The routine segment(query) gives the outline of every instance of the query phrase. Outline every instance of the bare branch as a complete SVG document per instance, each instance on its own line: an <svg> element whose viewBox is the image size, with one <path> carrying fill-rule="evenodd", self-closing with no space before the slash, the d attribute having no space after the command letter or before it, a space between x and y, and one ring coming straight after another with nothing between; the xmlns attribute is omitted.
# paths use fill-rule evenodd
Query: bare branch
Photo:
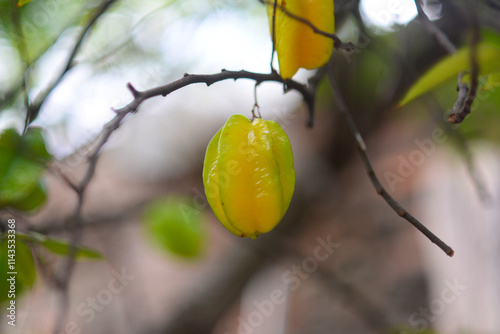
<svg viewBox="0 0 500 334"><path fill-rule="evenodd" d="M259 84L266 81L272 81L284 84L286 90L292 89L298 91L303 97L308 109L310 116L314 110L314 94L309 87L293 80L284 80L275 72L267 74L251 72L242 70L240 71L229 71L223 69L220 73L212 74L184 74L183 78L166 85L139 92L134 90L133 95L138 94L130 104L116 111L118 117L122 114L127 114L131 112L135 112L139 106L144 100L157 96L165 96L185 86L197 83L203 83L209 86L217 82L230 79L236 80L241 79L247 79L252 80Z"/></svg>
<svg viewBox="0 0 500 334"><path fill-rule="evenodd" d="M461 123L470 112L472 104L475 98L478 86L479 65L477 59L477 45L479 41L479 28L476 17L470 13L472 22L473 36L471 43L470 61L471 63L471 84L470 89L467 84L463 82L464 72L459 73L457 80L458 80L458 98L452 109L452 112L449 117L448 122L455 124ZM449 39L444 32L431 22L423 10L421 3L422 0L414 0L417 10L419 19L430 34L434 35L440 44L450 54L457 52L457 48Z"/></svg>
<svg viewBox="0 0 500 334"><path fill-rule="evenodd" d="M457 124L461 123L471 111L472 104L476 96L478 86L479 66L477 56L477 46L480 40L478 23L473 23L473 35L471 43L470 53L471 73L470 71L471 81L470 88L462 81L464 74L460 73L458 77L458 87L459 95L457 101L454 105L448 120L450 123Z"/></svg>
<svg viewBox="0 0 500 334"><path fill-rule="evenodd" d="M436 244L440 248L450 257L454 255L454 250L436 236L414 217L402 206L394 199L389 195L378 179L374 171L366 151L366 145L342 96L339 88L334 77L333 69L330 69L329 78L336 100L338 106L341 112L345 117L350 131L354 138L357 144L357 149L359 153L369 177L376 191L397 214L409 222L428 238L432 242Z"/></svg>

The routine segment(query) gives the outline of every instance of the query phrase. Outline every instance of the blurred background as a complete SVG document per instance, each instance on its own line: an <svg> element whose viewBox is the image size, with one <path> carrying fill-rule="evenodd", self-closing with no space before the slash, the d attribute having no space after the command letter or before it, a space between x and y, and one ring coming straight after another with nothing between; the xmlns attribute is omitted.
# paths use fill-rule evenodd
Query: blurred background
<svg viewBox="0 0 500 334"><path fill-rule="evenodd" d="M288 134L295 158L296 187L290 208L277 228L253 241L235 237L221 226L206 202L201 175L205 150L211 138L233 113L250 117L254 102L254 82L247 80L191 85L166 96L148 99L135 114L128 115L103 148L97 168L84 196L81 244L100 253L104 259L77 261L68 289L69 298L62 333L474 333L500 333L500 263L500 158L499 153L500 93L498 76L482 77L471 115L459 126L444 122L457 98L455 78L401 109L396 104L421 74L446 55L446 51L417 19L417 8L412 0L335 1L336 34L358 46L353 52L335 50L329 64L364 139L375 172L390 195L457 252L451 259L397 214L375 193L325 75L318 85L313 128L306 127L307 109L298 92L284 92L280 83L261 83L256 90L262 118L276 120ZM77 203L77 195L64 179L79 183L88 167L87 156L104 125L114 117L114 111L134 99L125 86L130 81L139 91L172 82L186 73L208 74L227 69L268 73L272 48L265 6L256 0L118 0L112 2L89 30L67 73L57 81L84 26L102 5L100 1L33 0L18 9L16 1L0 0L0 129L24 129L27 101L33 101L56 81L32 125L42 127L47 149L54 158L43 175L48 197L43 207L28 215L5 209L0 215L2 223L15 216L18 232L31 231L60 240L70 240L71 215ZM4 315L0 321L0 333L53 333L61 311L61 291L52 279L65 258L29 243L37 270L35 284L17 297L17 326L9 326ZM475 16L483 29L500 33L500 3L494 0L456 1L424 1L425 13L458 47L469 43L470 17ZM172 234L173 241L162 241L161 233L169 233L168 226L152 226L172 215L194 228L193 234ZM316 72L300 70L294 79L305 84ZM177 239L180 248L164 247Z"/></svg>

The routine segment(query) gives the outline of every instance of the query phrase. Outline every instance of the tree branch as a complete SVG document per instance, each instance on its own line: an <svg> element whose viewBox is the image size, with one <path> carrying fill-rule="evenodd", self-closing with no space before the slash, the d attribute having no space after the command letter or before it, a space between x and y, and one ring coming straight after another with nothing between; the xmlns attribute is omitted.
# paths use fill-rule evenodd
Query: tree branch
<svg viewBox="0 0 500 334"><path fill-rule="evenodd" d="M464 74L464 72L459 73L457 80L458 97L453 107L448 119L449 123L457 124L461 123L470 112L472 104L475 98L478 86L479 65L477 59L477 45L480 39L479 32L479 28L476 17L471 13L473 36L471 43L470 61L471 63L471 83L470 90L467 84L462 81ZM414 0L418 13L418 18L429 32L431 34L435 36L438 41L448 53L452 54L457 52L457 48L449 39L444 32L431 22L423 10L421 3L422 0Z"/></svg>
<svg viewBox="0 0 500 334"><path fill-rule="evenodd" d="M454 250L436 236L414 217L402 206L394 199L389 195L378 179L374 171L366 151L366 145L358 129L342 96L339 88L334 77L333 69L330 68L329 78L336 100L336 102L341 112L345 116L349 129L357 144L357 149L359 153L369 177L376 191L396 213L410 223L422 233L432 242L436 244L440 248L450 257L454 255Z"/></svg>
<svg viewBox="0 0 500 334"><path fill-rule="evenodd" d="M476 96L478 86L479 66L477 56L477 46L480 39L478 26L475 17L473 20L473 34L470 51L470 55L471 73L470 71L471 81L470 88L468 88L466 83L462 82L464 73L460 73L458 77L458 87L459 95L457 101L454 105L448 120L450 123L457 124L461 123L471 111L472 104Z"/></svg>

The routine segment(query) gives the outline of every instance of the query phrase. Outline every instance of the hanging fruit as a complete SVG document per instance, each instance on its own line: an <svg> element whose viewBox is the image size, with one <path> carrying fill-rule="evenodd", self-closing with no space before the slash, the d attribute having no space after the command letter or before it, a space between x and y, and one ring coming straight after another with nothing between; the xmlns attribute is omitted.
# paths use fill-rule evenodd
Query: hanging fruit
<svg viewBox="0 0 500 334"><path fill-rule="evenodd" d="M330 38L314 32L312 28L305 23L297 19L297 17L307 21L322 31L330 34L334 33L334 0L277 0L276 10L274 10L274 0L268 0L266 4L269 21L271 36L275 38L275 48L277 52L281 78L289 79L297 72L299 68L314 69L323 66L329 59L333 50L333 42ZM273 12L274 14L274 33L273 35Z"/></svg>
<svg viewBox="0 0 500 334"><path fill-rule="evenodd" d="M277 123L256 118L251 121L243 115L233 115L211 140L206 151L203 172L203 180L207 199L213 211L224 227L237 236L256 238L259 234L271 231L282 219L290 203L293 193L295 182L295 176L292 151L287 135Z"/></svg>

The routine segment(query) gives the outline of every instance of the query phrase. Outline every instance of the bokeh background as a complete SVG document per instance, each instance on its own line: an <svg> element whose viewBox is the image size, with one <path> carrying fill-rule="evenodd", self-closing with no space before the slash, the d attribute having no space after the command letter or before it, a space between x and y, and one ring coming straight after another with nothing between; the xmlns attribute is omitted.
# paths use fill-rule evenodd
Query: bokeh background
<svg viewBox="0 0 500 334"><path fill-rule="evenodd" d="M205 149L210 139L232 113L250 116L254 103L254 83L248 80L220 82L209 87L201 84L188 86L167 96L148 100L115 131L104 148L84 200L82 244L100 252L105 260L78 261L71 279L64 333L496 333L500 332L500 264L500 159L499 155L500 91L494 77L483 78L471 114L461 126L450 126L445 120L457 97L455 79L399 110L396 103L423 72L447 53L416 19L417 12L414 1L335 1L337 35L359 46L354 52L335 50L330 63L345 99L365 139L374 170L390 194L455 250L455 256L450 258L390 209L371 185L326 78L318 87L314 128L306 127L307 111L300 95L276 83L261 83L256 91L262 117L276 120L288 134L295 157L297 184L291 206L278 228L254 241L235 237L220 225L205 200L201 174ZM30 230L69 241L68 221L78 197L60 176L78 182L88 166L86 156L104 126L114 115L113 110L133 100L125 85L129 82L141 90L172 82L186 73L216 73L223 69L268 72L272 48L265 8L259 1L243 0L119 0L112 4L87 34L71 68L45 101L34 124L42 128L53 161L44 176L49 196L44 206L32 216L2 211L2 222L15 214L19 230ZM0 0L0 128L23 128L26 107L22 84L25 76L28 100L34 98L58 77L87 17L102 3L95 1L34 0L21 8L19 20L24 33L23 48L14 32L11 0ZM144 212L153 201L179 195L194 206L194 214L203 231L200 255L193 258L180 257L155 243L144 222ZM18 297L17 327L8 326L5 316L0 321L1 333L52 333L61 307L60 292L50 279L61 263L63 257L41 252L35 286ZM423 6L429 18L458 46L468 44L470 15L475 15L483 28L500 32L500 4L496 1L428 1ZM300 70L295 79L305 83L315 72Z"/></svg>

